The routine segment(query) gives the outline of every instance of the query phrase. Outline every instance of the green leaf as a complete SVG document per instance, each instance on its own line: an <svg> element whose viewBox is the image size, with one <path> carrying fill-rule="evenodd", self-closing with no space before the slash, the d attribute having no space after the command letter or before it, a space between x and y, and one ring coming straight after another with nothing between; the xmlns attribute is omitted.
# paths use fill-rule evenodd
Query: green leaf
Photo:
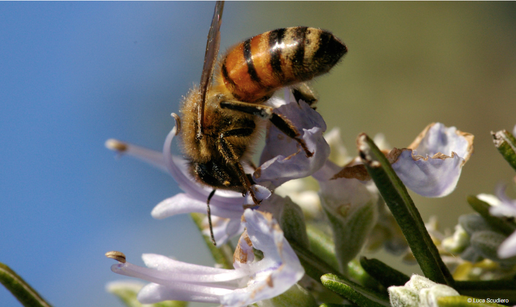
<svg viewBox="0 0 516 307"><path fill-rule="evenodd" d="M389 300L386 296L366 295L356 290L358 288L351 285L353 284L348 280L345 280L335 275L331 274L326 274L321 277L321 281L324 286L333 291L339 294L343 297L355 304L362 307L371 307L390 306Z"/></svg>
<svg viewBox="0 0 516 307"><path fill-rule="evenodd" d="M368 274L374 278L379 282L386 288L393 286L401 286L410 280L410 277L400 272L377 259L368 259L364 257L360 257L360 263L363 268Z"/></svg>
<svg viewBox="0 0 516 307"><path fill-rule="evenodd" d="M109 293L113 294L119 298L127 307L141 307L142 305L137 299L137 295L143 286L144 285L138 282L126 281L115 281L109 283L106 288Z"/></svg>
<svg viewBox="0 0 516 307"><path fill-rule="evenodd" d="M516 170L516 138L512 134L505 130L502 130L495 133L491 132L495 146L502 155L505 160L512 166L512 168Z"/></svg>
<svg viewBox="0 0 516 307"><path fill-rule="evenodd" d="M374 143L366 134L360 134L357 140L357 145L359 150L359 154L363 162L385 201L403 232L412 251L425 276L438 283L444 284L452 286L454 281L452 276L443 262L436 247L428 233L419 212L415 206L404 185L396 174L385 156Z"/></svg>
<svg viewBox="0 0 516 307"><path fill-rule="evenodd" d="M221 265L222 268L229 269L233 269L233 256L234 250L229 243L224 244L218 247L214 246L209 237L203 235L204 240L212 255L214 259L217 264ZM196 213L190 213L191 216L194 222L202 233L203 228L202 225L203 215Z"/></svg>
<svg viewBox="0 0 516 307"><path fill-rule="evenodd" d="M358 281L361 285L367 288L372 289L380 293L387 293L386 288L373 277L365 271L358 259L354 259L348 263L347 275L354 280Z"/></svg>
<svg viewBox="0 0 516 307"><path fill-rule="evenodd" d="M0 262L0 283L2 283L23 306L30 307L50 307L51 305L44 300L31 286L11 269L6 265Z"/></svg>
<svg viewBox="0 0 516 307"><path fill-rule="evenodd" d="M474 196L468 196L467 201L474 210L481 215L484 220L494 229L498 230L508 236L513 233L516 229L516 225L501 218L494 216L489 213L489 209L491 206L487 203Z"/></svg>

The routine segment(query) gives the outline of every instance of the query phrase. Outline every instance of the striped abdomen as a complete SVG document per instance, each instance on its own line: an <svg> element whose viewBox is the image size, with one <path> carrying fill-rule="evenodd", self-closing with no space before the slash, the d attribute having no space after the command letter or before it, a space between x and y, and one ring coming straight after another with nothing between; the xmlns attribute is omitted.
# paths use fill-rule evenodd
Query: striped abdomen
<svg viewBox="0 0 516 307"><path fill-rule="evenodd" d="M242 42L230 49L222 61L220 67L220 74L221 82L237 100L248 102L259 102L270 97L275 90L282 87L309 80L316 76L326 73L334 66L347 51L346 46L330 32L319 29L306 27L293 27L273 30L253 37Z"/></svg>

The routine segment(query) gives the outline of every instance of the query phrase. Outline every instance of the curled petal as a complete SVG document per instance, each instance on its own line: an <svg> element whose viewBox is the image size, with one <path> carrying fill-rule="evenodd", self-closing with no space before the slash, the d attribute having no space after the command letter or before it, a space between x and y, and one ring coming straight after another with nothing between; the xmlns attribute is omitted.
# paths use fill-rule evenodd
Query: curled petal
<svg viewBox="0 0 516 307"><path fill-rule="evenodd" d="M170 150L172 142L176 134L176 126L169 133L166 138L163 149L163 156L169 172L183 190L191 197L204 202L208 197L212 190L212 189L206 186L203 186L196 182L190 175L188 169L187 161L181 158L172 155ZM232 204L241 206L243 203L243 199L240 193L228 191L218 191L213 197L210 202L210 205L218 206L219 205L227 205Z"/></svg>
<svg viewBox="0 0 516 307"><path fill-rule="evenodd" d="M295 126L300 134L300 138L304 141L309 151L314 155L308 158L304 151L295 140L287 136L276 127L272 125L269 128L265 146L260 161L261 167L253 174L253 178L257 183L267 182L271 182L274 187L277 187L288 180L306 177L312 174L323 166L330 153L330 148L323 136L326 129L326 125L322 117L306 103L302 101L298 103L292 100L288 103L277 108L274 112L284 116Z"/></svg>
<svg viewBox="0 0 516 307"><path fill-rule="evenodd" d="M225 295L221 301L222 305L233 306L245 306L259 301L277 296L286 291L301 279L304 274L304 270L299 261L297 256L284 237L282 232L277 223L270 214L260 212L247 209L244 213L245 221L247 232L253 247L262 251L264 255L263 259L254 263L248 268L254 277L248 284L246 288L237 289L232 293Z"/></svg>
<svg viewBox="0 0 516 307"><path fill-rule="evenodd" d="M511 257L516 256L516 231L515 231L501 244L500 245L498 251L498 256L503 259Z"/></svg>
<svg viewBox="0 0 516 307"><path fill-rule="evenodd" d="M502 184L499 184L496 189L495 193L499 201L494 205L490 207L490 213L494 215L499 216L516 217L516 200L511 199L507 196L505 192L506 186Z"/></svg>
<svg viewBox="0 0 516 307"><path fill-rule="evenodd" d="M391 165L405 185L415 192L423 196L430 197L442 197L451 193L455 188L461 173L462 167L472 154L473 148L473 135L459 131L455 127L447 128L439 122L428 126L407 149L393 149L389 154L389 160L394 161Z"/></svg>
<svg viewBox="0 0 516 307"><path fill-rule="evenodd" d="M151 282L142 289L138 295L138 300L143 303L154 303L166 300L176 300L220 303L224 306L244 306L277 296L289 289L304 275L304 271L296 255L284 237L282 232L277 223L270 215L247 209L244 213L246 227L249 235L243 235L239 243L240 256L234 264L235 269L229 270L186 263L155 254L144 254L143 259L147 267L140 267L127 262L113 265L112 269L115 273L138 278ZM253 248L259 249L263 252L264 258L258 261L254 258Z"/></svg>
<svg viewBox="0 0 516 307"><path fill-rule="evenodd" d="M188 194L180 193L172 197L166 199L161 202L152 210L151 215L157 219L161 219L175 215L194 212L201 213L207 213L207 207L206 200L202 201L193 198ZM212 215L225 218L235 218L239 219L243 211L242 204L238 205L228 204L229 205L220 204L216 206L210 203Z"/></svg>

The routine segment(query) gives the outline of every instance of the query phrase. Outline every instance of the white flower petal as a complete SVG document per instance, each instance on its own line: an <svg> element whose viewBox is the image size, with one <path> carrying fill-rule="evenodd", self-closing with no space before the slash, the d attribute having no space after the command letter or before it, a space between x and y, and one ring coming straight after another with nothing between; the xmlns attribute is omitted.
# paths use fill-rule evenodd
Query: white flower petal
<svg viewBox="0 0 516 307"><path fill-rule="evenodd" d="M205 201L213 189L206 186L203 186L196 182L190 175L188 171L187 161L181 158L172 155L170 150L172 142L176 134L176 126L169 133L166 138L163 149L163 154L165 162L169 172L183 190L191 197L201 201ZM240 193L228 191L217 191L209 203L214 206L228 204L243 205L243 199Z"/></svg>
<svg viewBox="0 0 516 307"><path fill-rule="evenodd" d="M304 151L295 140L287 136L272 124L268 131L266 142L260 161L260 168L253 174L253 178L257 183L267 182L271 182L274 187L278 187L283 183L289 180L309 176L323 166L330 153L330 148L323 136L326 129L326 125L322 117L307 104L302 101L298 103L292 100L290 102L275 109L275 112L284 116L297 128L308 148L314 155L308 158Z"/></svg>
<svg viewBox="0 0 516 307"><path fill-rule="evenodd" d="M202 201L195 199L184 193L180 193L172 197L164 200L154 207L151 213L152 216L157 219L161 219L175 215L194 212L206 214L207 208L206 200ZM220 204L216 206L210 203L211 211L212 215L225 218L240 218L243 212L242 204L238 205L230 204L226 205Z"/></svg>
<svg viewBox="0 0 516 307"><path fill-rule="evenodd" d="M472 152L472 146L473 136L469 134L458 131L455 127L447 128L439 123L429 125L407 149L400 150L395 148L389 155L396 157L392 167L406 186L415 192L423 196L430 197L442 197L451 193L455 188L461 173L462 167L469 158Z"/></svg>
<svg viewBox="0 0 516 307"><path fill-rule="evenodd" d="M118 140L112 139L106 140L105 146L109 149L117 152L121 155L127 154L150 164L160 169L165 172L168 172L168 169L165 163L162 153L157 151L152 150L135 145L128 143L122 142Z"/></svg>
<svg viewBox="0 0 516 307"><path fill-rule="evenodd" d="M148 268L134 265L128 262L115 264L111 267L113 272L146 280L152 283L143 288L137 298L143 303L153 303L165 300L177 300L220 303L226 306L244 306L255 303L260 300L274 297L284 292L294 285L304 275L304 271L296 255L284 237L282 232L277 223L270 215L247 209L244 214L246 220L245 223L250 234L250 243L242 238L240 242L246 255L243 263L235 262L233 270L208 267L181 262L164 256L153 254L144 254L143 259ZM255 262L252 252L251 243L253 247L261 250L265 258Z"/></svg>
<svg viewBox="0 0 516 307"><path fill-rule="evenodd" d="M516 256L516 231L515 231L501 244L500 245L498 249L498 256L503 259L508 258L514 256Z"/></svg>
<svg viewBox="0 0 516 307"><path fill-rule="evenodd" d="M216 216L212 216L212 220L213 234L217 245L221 245L226 243L230 239L236 235L241 234L244 230L245 226L241 222L241 216L234 218L223 218ZM202 233L207 236L210 236L210 232L208 223L208 219L206 216L203 221L203 229Z"/></svg>
<svg viewBox="0 0 516 307"><path fill-rule="evenodd" d="M516 217L516 199L511 199L507 196L505 192L506 186L503 184L498 184L495 190L495 193L500 202L498 206L494 206L489 209L491 214L499 216Z"/></svg>
<svg viewBox="0 0 516 307"><path fill-rule="evenodd" d="M304 276L304 270L299 261L297 256L288 243L277 223L269 214L264 214L258 211L247 209L244 213L245 221L249 237L252 241L253 247L262 251L264 255L264 259L252 264L249 268L255 277L245 289L237 289L232 293L225 295L221 301L222 305L235 306L243 306L251 304L261 300L274 297L286 291Z"/></svg>

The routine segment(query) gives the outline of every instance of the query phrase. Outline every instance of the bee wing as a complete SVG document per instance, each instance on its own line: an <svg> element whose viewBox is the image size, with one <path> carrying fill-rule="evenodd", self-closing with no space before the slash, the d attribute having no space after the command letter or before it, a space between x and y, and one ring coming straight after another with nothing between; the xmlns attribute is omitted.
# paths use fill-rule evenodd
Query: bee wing
<svg viewBox="0 0 516 307"><path fill-rule="evenodd" d="M200 84L201 98L201 102L198 109L198 117L199 129L197 135L198 138L202 138L203 132L202 132L204 121L204 109L208 85L209 85L212 74L217 57L220 43L220 31L221 21L224 5L224 1L217 1L216 4L212 21L208 36L205 54L204 63Z"/></svg>

